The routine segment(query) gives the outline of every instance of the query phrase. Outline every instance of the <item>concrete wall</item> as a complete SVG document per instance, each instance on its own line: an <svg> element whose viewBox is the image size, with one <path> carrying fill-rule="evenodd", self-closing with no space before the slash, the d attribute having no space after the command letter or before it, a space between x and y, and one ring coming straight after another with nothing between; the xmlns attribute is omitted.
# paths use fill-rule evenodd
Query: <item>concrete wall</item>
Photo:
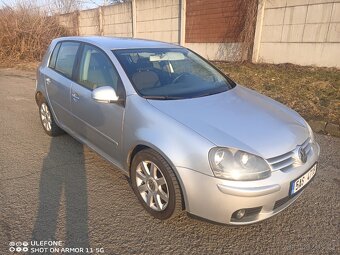
<svg viewBox="0 0 340 255"><path fill-rule="evenodd" d="M340 0L260 0L258 10L253 52L253 62L279 63L291 63L305 65L340 67ZM100 35L141 38L164 41L182 45L191 49L211 60L240 60L242 42L186 42L186 18L190 9L185 6L193 0L134 0L127 3L108 6L59 16L60 23L69 29L75 34L84 35ZM206 0L206 5L217 2L214 0Z"/></svg>
<svg viewBox="0 0 340 255"><path fill-rule="evenodd" d="M185 33L186 29L185 22L187 13L186 10L186 2L191 0L136 0L127 3L101 7L76 13L65 14L59 16L60 23L75 33L81 35L98 35L124 37L131 37L163 41L176 44L180 44L197 52L201 55L211 60L235 60L239 59L240 43L185 43ZM224 11L220 10L221 14Z"/></svg>
<svg viewBox="0 0 340 255"><path fill-rule="evenodd" d="M60 15L59 18L60 23L73 31L77 30L79 35L101 35L123 37L131 37L164 41L179 44L180 36L180 0L135 0L135 1L107 6L103 6L95 9L81 11L78 13L72 13ZM77 22L73 18L75 17Z"/></svg>
<svg viewBox="0 0 340 255"><path fill-rule="evenodd" d="M78 14L76 11L75 13L59 15L58 17L59 23L63 26L69 31L74 34L78 34Z"/></svg>
<svg viewBox="0 0 340 255"><path fill-rule="evenodd" d="M334 67L340 67L340 0L265 0L259 5L254 45L253 62L281 63L291 63L303 65L310 65Z"/></svg>
<svg viewBox="0 0 340 255"><path fill-rule="evenodd" d="M180 4L179 0L143 0L141 1L136 1L136 37L139 38L157 40L179 44L179 40Z"/></svg>
<svg viewBox="0 0 340 255"><path fill-rule="evenodd" d="M125 3L123 4L118 4L110 6L101 7L102 12L103 28L103 34L108 36L127 37L133 37L132 24L132 10L131 3Z"/></svg>
<svg viewBox="0 0 340 255"><path fill-rule="evenodd" d="M78 17L79 23L79 35L96 35L100 34L99 19L99 9L90 9L92 10L87 10L79 12L79 19Z"/></svg>
<svg viewBox="0 0 340 255"><path fill-rule="evenodd" d="M241 43L185 43L185 47L186 47L196 52L202 56L210 60L223 61L237 61L241 59Z"/></svg>

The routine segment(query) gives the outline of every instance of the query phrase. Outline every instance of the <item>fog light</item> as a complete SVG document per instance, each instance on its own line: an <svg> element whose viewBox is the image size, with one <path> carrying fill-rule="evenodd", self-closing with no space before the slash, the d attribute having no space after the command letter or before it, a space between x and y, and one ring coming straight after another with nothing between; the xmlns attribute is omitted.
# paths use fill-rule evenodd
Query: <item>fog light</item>
<svg viewBox="0 0 340 255"><path fill-rule="evenodd" d="M237 211L235 216L236 216L237 219L240 219L244 217L246 211L244 210L246 209L241 209Z"/></svg>

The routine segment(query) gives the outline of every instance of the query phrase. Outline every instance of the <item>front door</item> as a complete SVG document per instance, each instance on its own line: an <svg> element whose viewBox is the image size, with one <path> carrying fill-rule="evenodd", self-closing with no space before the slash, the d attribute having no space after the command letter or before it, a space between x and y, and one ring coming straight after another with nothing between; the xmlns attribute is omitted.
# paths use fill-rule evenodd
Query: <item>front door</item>
<svg viewBox="0 0 340 255"><path fill-rule="evenodd" d="M88 143L105 156L108 156L115 162L119 161L120 153L120 145L122 137L122 126L124 111L124 105L116 103L100 103L91 98L93 89L103 86L112 86L116 91L120 98L125 97L124 89L119 76L116 70L107 55L96 47L85 44L80 58L78 74L76 78L76 82L73 82L71 88L71 109L75 119L75 125L71 128Z"/></svg>

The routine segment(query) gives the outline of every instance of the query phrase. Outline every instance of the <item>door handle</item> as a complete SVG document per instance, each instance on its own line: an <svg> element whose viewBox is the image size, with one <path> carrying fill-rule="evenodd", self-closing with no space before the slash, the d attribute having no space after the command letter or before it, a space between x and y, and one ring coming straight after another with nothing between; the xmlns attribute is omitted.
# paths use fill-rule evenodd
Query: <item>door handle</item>
<svg viewBox="0 0 340 255"><path fill-rule="evenodd" d="M50 78L46 78L45 80L46 84L47 85L51 84L51 79Z"/></svg>
<svg viewBox="0 0 340 255"><path fill-rule="evenodd" d="M78 101L80 98L78 94L74 92L72 92L71 97L72 95L72 99L75 101Z"/></svg>

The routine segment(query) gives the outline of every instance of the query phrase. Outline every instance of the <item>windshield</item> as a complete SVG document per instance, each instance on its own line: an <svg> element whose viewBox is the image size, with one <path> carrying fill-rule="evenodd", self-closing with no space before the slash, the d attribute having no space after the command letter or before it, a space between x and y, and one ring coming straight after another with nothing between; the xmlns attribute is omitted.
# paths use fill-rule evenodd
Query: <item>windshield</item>
<svg viewBox="0 0 340 255"><path fill-rule="evenodd" d="M197 55L185 48L173 49L161 48L163 49L139 49L117 50L113 51L139 94L144 97L150 99L179 99L199 97L220 93L228 90L235 86L233 82L229 80L218 71L214 67Z"/></svg>

